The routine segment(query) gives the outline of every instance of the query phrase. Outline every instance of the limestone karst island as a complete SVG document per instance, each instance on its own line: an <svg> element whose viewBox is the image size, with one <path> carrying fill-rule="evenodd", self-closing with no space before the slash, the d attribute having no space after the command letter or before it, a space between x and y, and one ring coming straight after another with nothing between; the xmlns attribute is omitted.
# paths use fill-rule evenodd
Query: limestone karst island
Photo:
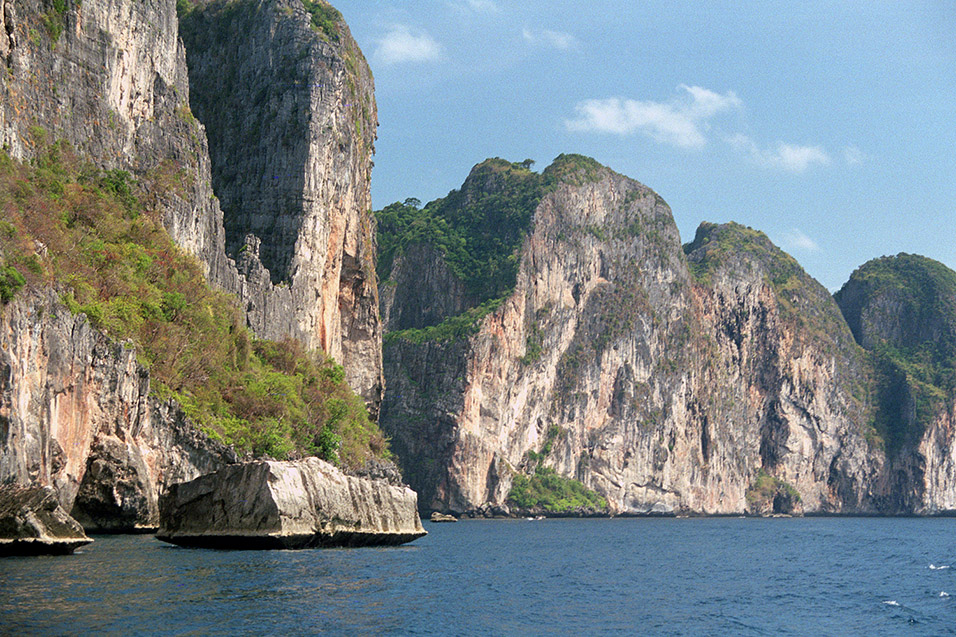
<svg viewBox="0 0 956 637"><path fill-rule="evenodd" d="M532 160L481 159L455 190L427 204L412 198L373 211L370 188L378 122L372 72L339 12L323 0L1 0L0 16L0 554L70 553L100 533L154 533L163 541L190 547L262 549L403 544L425 536L421 519L651 516L948 515L956 513L956 272L929 258L906 253L864 262L834 295L757 228L705 222L682 242L669 205L653 189L570 149L538 169Z"/></svg>

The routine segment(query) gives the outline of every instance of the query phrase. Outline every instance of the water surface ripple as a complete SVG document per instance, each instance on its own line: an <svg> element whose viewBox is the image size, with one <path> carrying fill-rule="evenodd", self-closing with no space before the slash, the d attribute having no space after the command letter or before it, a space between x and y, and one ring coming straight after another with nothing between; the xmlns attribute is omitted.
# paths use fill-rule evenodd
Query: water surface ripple
<svg viewBox="0 0 956 637"><path fill-rule="evenodd" d="M191 550L166 545L149 536L102 536L73 556L0 559L0 634L157 634L186 635L387 634L422 635L553 634L745 635L872 634L956 635L956 575L956 519L807 518L803 519L663 519L464 521L457 524L426 524L430 535L407 546L388 548L258 552Z"/></svg>

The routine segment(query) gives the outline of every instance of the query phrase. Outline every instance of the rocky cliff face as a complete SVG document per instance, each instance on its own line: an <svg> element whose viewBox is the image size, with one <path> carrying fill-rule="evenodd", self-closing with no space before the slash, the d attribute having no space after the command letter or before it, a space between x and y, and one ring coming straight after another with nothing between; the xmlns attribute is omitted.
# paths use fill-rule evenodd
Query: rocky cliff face
<svg viewBox="0 0 956 637"><path fill-rule="evenodd" d="M439 250L427 243L414 243L394 259L388 280L382 283L380 295L381 318L384 331L392 331L422 328L440 323L443 319L460 314L468 308L463 282L450 270Z"/></svg>
<svg viewBox="0 0 956 637"><path fill-rule="evenodd" d="M956 273L938 262L915 255L901 254L873 260L861 266L835 296L857 341L867 350L873 371L873 399L876 430L883 441L890 464L886 480L898 490L905 504L901 509L921 513L935 513L954 510L954 486L956 479L956 432L953 427L956 410Z"/></svg>
<svg viewBox="0 0 956 637"><path fill-rule="evenodd" d="M46 144L62 139L105 168L129 170L159 191L164 223L176 242L200 260L210 282L240 296L251 328L263 338L295 337L326 351L344 365L348 380L376 413L381 399L382 383L377 291L372 256L374 239L369 190L372 148L377 124L370 71L340 16L321 1L312 5L329 14L328 33L310 27L310 16L300 1L208 3L194 9L184 21L197 27L183 30L192 63L189 71L173 0L139 2L6 0L0 6L0 62L7 70L0 74L0 141L15 159L28 159ZM193 117L192 107L209 125L212 161L203 125ZM190 72L198 95L190 99ZM217 194L227 212L224 219Z"/></svg>
<svg viewBox="0 0 956 637"><path fill-rule="evenodd" d="M311 15L300 0L279 0L272 2L205 2L184 14L182 32L187 51L193 112L205 125L209 137L213 184L224 212L227 247L249 279L262 286L242 285L241 293L254 332L272 340L294 335L312 348L321 348L345 365L349 384L377 409L382 390L378 296L374 264L374 235L369 188L372 151L377 123L372 77L364 58L337 12L323 2L310 3Z"/></svg>
<svg viewBox="0 0 956 637"><path fill-rule="evenodd" d="M562 178L538 203L520 258L515 290L466 337L429 339L424 333L396 332L386 338L385 363L389 388L381 418L411 484L422 494L423 507L459 511L505 504L515 472L532 473L539 462L605 495L614 513L897 512L920 510L912 481L914 459L904 454L891 468L872 423L871 378L865 352L857 345L831 295L762 234L740 226L704 224L684 251L667 205L645 186L607 170L570 172L548 168ZM422 300L394 274L388 316L421 315ZM393 272L425 254L418 249L395 258ZM441 265L416 264L417 271L441 272ZM931 461L944 474L951 460ZM952 494L953 482L935 487Z"/></svg>
<svg viewBox="0 0 956 637"><path fill-rule="evenodd" d="M249 324L260 337L298 337L311 347L321 347L344 364L347 379L376 414L383 387L375 273L371 263L375 235L369 213L369 178L376 120L371 74L340 16L324 2L308 3L316 23L301 2L204 4L189 11L200 31L189 38L193 80L202 83L194 106L210 121L211 161L204 127L192 115L186 53L173 0L139 2L0 0L0 142L15 159L37 158L49 144L66 142L101 168L130 171L157 198L164 224L176 242L199 259L210 282L240 296ZM149 379L130 349L110 342L57 302L55 292L26 295L3 309L0 392L0 482L53 485L65 509L92 530L127 530L157 525L157 493L168 485L213 470L235 458L233 453L200 435L174 404L161 404L149 397ZM214 185L229 213L223 220ZM227 242L236 259L227 256Z"/></svg>
<svg viewBox="0 0 956 637"><path fill-rule="evenodd" d="M881 499L880 476L883 469L882 456L871 442L866 409L867 378L863 353L855 343L828 291L806 275L793 259L775 247L763 234L734 224L719 226L704 224L686 250L689 265L696 278L694 291L709 355L694 393L710 402L708 424L717 435L703 431L706 440L725 440L743 434L734 444L717 446L732 457L747 458L745 467L756 468L797 490L803 511L860 513L891 505ZM748 507L753 510L761 493L744 482L742 486L751 488Z"/></svg>
<svg viewBox="0 0 956 637"><path fill-rule="evenodd" d="M221 213L212 192L204 131L189 111L189 91L184 49L179 41L175 3L167 0L139 2L91 1L50 3L39 0L3 0L0 61L3 66L0 108L0 141L16 159L31 159L44 145L61 139L105 168L130 170L165 193L161 201L164 223L178 244L199 258L211 279L231 289L238 285L235 269L225 256Z"/></svg>
<svg viewBox="0 0 956 637"><path fill-rule="evenodd" d="M158 525L158 494L169 485L204 474L236 460L234 452L199 433L174 404L162 403L149 396L149 376L137 363L134 351L112 341L90 327L84 315L74 316L58 300L55 291L24 294L6 306L0 318L0 483L55 487L61 506L89 530L127 531Z"/></svg>

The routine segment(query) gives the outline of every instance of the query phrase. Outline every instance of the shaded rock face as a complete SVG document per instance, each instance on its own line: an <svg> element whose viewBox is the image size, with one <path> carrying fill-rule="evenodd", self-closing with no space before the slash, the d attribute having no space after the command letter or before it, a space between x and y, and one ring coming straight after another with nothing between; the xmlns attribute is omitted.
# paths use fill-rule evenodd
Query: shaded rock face
<svg viewBox="0 0 956 637"><path fill-rule="evenodd" d="M149 397L149 375L136 361L134 351L115 343L91 328L84 315L74 316L59 302L55 291L24 293L3 308L0 325L0 483L55 487L60 504L91 531L126 531L155 528L158 523L158 493L170 484L193 478L236 460L234 452L202 435L174 404L166 404Z"/></svg>
<svg viewBox="0 0 956 637"><path fill-rule="evenodd" d="M380 296L381 319L385 332L408 329L418 329L437 324L447 317L458 315L469 307L464 286L448 267L439 251L430 245L418 243L407 247L404 252L394 258L388 281L382 282Z"/></svg>
<svg viewBox="0 0 956 637"><path fill-rule="evenodd" d="M0 557L11 555L70 554L77 548L93 541L86 536L82 527L65 512L58 502L55 490L51 487L23 487L7 484L0 486Z"/></svg>
<svg viewBox="0 0 956 637"><path fill-rule="evenodd" d="M299 337L309 348L321 348L345 366L348 383L377 411L382 389L378 294L374 263L374 223L370 210L371 156L377 123L372 77L363 55L340 19L331 34L310 26L310 17L299 0L277 0L269 2L206 2L189 12L182 21L191 85L190 104L209 135L213 185L223 208L227 247L252 285L242 285L241 293L253 331L265 338Z"/></svg>
<svg viewBox="0 0 956 637"><path fill-rule="evenodd" d="M917 255L900 254L894 257L883 257L866 263L853 273L850 280L834 295L857 341L867 350L885 344L903 350L919 348L931 343L942 357L956 356L956 294L956 274L940 263Z"/></svg>
<svg viewBox="0 0 956 637"><path fill-rule="evenodd" d="M164 224L178 245L199 259L211 283L239 296L253 331L262 338L300 337L310 348L321 348L345 366L348 381L377 414L383 388L377 291L373 264L374 226L369 213L371 156L377 123L371 75L344 22L337 21L338 41L327 42L309 26L309 17L299 0L204 5L193 12L198 32L185 31L192 68L188 71L174 1L66 1L62 12L42 0L5 0L0 7L0 66L6 68L0 88L0 142L16 159L29 159L54 140L64 140L103 168L129 170L159 198ZM212 160L204 126L193 116L190 104L209 126ZM190 71L198 96L190 99ZM217 194L228 212L224 221Z"/></svg>
<svg viewBox="0 0 956 637"><path fill-rule="evenodd" d="M347 476L331 465L315 457L295 462L256 462L229 466L215 473L173 486L160 499L161 523L157 538L174 544L211 548L299 548L403 544L425 535L417 509L417 496L411 489L391 485L384 481Z"/></svg>
<svg viewBox="0 0 956 637"><path fill-rule="evenodd" d="M741 226L704 224L693 242L682 249L668 206L648 188L605 169L591 179L567 179L542 198L522 250L515 290L498 309L483 319L476 334L455 341L416 343L396 337L386 340L385 367L389 387L381 419L409 481L428 509L460 512L505 505L514 472L531 473L538 462L528 452L545 453L542 463L604 495L615 514L674 513L921 512L923 458L908 454L889 464L872 428L872 377L865 352L856 342L831 295L762 234ZM932 460L936 492L954 493L946 435L953 419L939 418L933 433L937 459ZM420 308L435 304L410 297L412 290L395 285L388 316L423 315ZM760 475L767 475L777 485L766 501L757 496ZM417 264L416 270L439 272L442 266ZM949 496L935 495L943 511Z"/></svg>

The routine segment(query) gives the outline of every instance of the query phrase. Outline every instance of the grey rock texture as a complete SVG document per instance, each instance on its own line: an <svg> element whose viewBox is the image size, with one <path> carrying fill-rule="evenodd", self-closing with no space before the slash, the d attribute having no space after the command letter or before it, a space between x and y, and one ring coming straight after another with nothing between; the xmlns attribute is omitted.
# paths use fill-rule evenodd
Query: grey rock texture
<svg viewBox="0 0 956 637"><path fill-rule="evenodd" d="M396 338L386 340L385 365L388 387L381 422L424 509L463 512L503 507L515 472L529 473L535 465L528 452L545 453L543 464L605 495L613 514L734 513L916 513L952 510L951 417L940 417L919 444L937 451L888 460L872 430L872 381L865 351L856 343L832 296L762 234L741 226L703 224L694 242L683 248L667 204L645 186L605 169L593 179L565 180L541 200L522 249L516 287L500 308L484 318L476 335L454 341L416 343ZM422 315L423 301L410 286L395 285L387 316ZM927 475L938 476L929 487L920 480L925 462ZM415 270L441 272L441 266L415 265ZM535 342L540 352L528 357Z"/></svg>
<svg viewBox="0 0 956 637"><path fill-rule="evenodd" d="M211 548L282 549L343 546L390 545L406 543L426 534L419 518L416 494L411 489L390 485L386 481L347 476L330 464L315 458L292 462L255 462L228 466L216 473L172 486L160 500L161 524L157 538L174 544Z"/></svg>
<svg viewBox="0 0 956 637"><path fill-rule="evenodd" d="M228 253L234 255L245 278L240 290L253 331L266 338L298 337L310 348L320 348L343 364L349 384L366 399L376 414L383 390L377 281L374 268L374 234L369 185L377 119L371 71L343 21L338 19L330 33L313 26L301 0L202 2L182 19L182 32L187 52L193 113L205 124L209 139L213 185L223 208Z"/></svg>
<svg viewBox="0 0 956 637"><path fill-rule="evenodd" d="M196 477L236 460L234 451L202 435L174 403L162 403L149 396L149 374L137 363L134 350L115 343L91 327L83 315L72 315L53 290L23 292L0 313L0 483L54 487L62 507L92 531L127 531L156 528L158 521L158 495L167 485Z"/></svg>
<svg viewBox="0 0 956 637"><path fill-rule="evenodd" d="M51 487L23 487L6 484L0 486L0 557L12 555L71 554L77 548L93 541L86 536L82 527L63 510L57 499L55 490Z"/></svg>
<svg viewBox="0 0 956 637"><path fill-rule="evenodd" d="M401 255L395 255L388 280L382 282L380 296L381 320L385 331L416 329L440 323L443 319L460 314L470 306L463 284L448 267L439 251L427 243L410 245Z"/></svg>

